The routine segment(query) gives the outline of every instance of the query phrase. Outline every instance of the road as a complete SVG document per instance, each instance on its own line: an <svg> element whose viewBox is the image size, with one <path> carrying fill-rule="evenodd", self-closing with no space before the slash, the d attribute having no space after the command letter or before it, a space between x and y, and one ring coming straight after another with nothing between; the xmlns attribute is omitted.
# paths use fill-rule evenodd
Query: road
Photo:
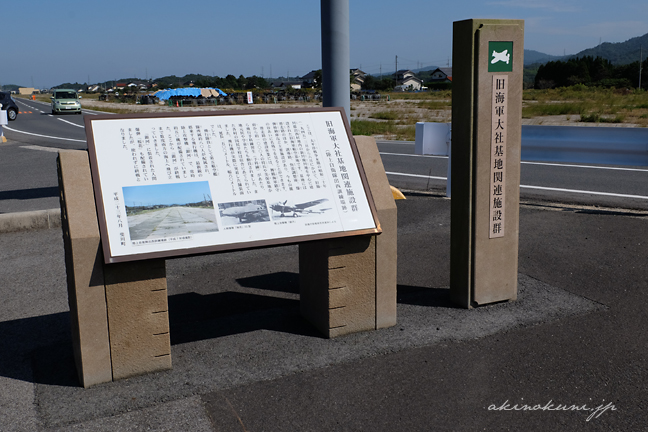
<svg viewBox="0 0 648 432"><path fill-rule="evenodd" d="M218 226L216 220L216 214L214 209L193 208L178 206L154 210L133 216L128 216L128 221L130 236L132 240L140 240L160 238L166 238L174 236L190 235L205 232L213 232L218 231Z"/></svg>
<svg viewBox="0 0 648 432"><path fill-rule="evenodd" d="M38 146L55 147L66 149L87 149L83 119L84 115L89 115L90 111L84 110L83 115L69 114L52 116L50 105L42 102L17 98L15 99L21 110L17 120L5 127L5 135L10 139L20 141L24 147L32 145Z"/></svg>
<svg viewBox="0 0 648 432"><path fill-rule="evenodd" d="M522 161L521 166L521 198L529 200L557 201L568 203L648 210L648 167L626 167L579 164L532 162ZM414 154L414 143L405 141L378 141L379 149L390 183L396 187L420 191L431 190L445 194L448 163L448 158L443 156L423 156Z"/></svg>
<svg viewBox="0 0 648 432"><path fill-rule="evenodd" d="M450 201L436 197L414 195L398 202L398 326L331 340L322 338L299 315L299 252L294 246L180 258L166 261L173 370L84 389L77 382L72 349L63 246L60 229L0 234L0 353L0 429L17 431L142 430L273 430L434 430L443 431L506 430L645 431L646 417L646 330L645 293L648 288L648 268L645 264L647 229L645 217L586 209L521 206L518 301L469 310L456 309L449 302ZM10 143L0 146L0 213L10 205L22 211L28 205L58 206L54 151L65 144L61 137L32 140L27 135L9 131ZM646 184L644 169L632 170L522 164L523 184L589 189L592 200L610 199L605 190L648 195L631 184ZM392 183L412 181L412 188L443 194L445 181L428 177L445 177L447 159L411 156L413 143L380 142L379 146ZM556 404L593 407L610 403L616 408L590 420L589 412L557 411ZM494 411L488 407L508 404L554 405L553 411ZM21 129L33 114L21 114L11 127ZM568 201L585 194L562 191ZM62 119L79 124L81 116L66 116ZM558 191L546 191L551 200L560 198ZM522 188L523 199L535 190ZM71 139L76 127L68 124ZM65 123L42 116L44 121Z"/></svg>
<svg viewBox="0 0 648 432"><path fill-rule="evenodd" d="M56 152L60 149L86 149L83 117L97 113L85 109L82 115L51 116L49 105L42 102L18 99L21 110L17 121L11 123L4 131L10 142L0 146L0 213L59 207L55 164ZM648 210L648 169L644 167L627 167L550 163L523 162L521 168L521 198L525 200L644 210ZM444 157L414 155L414 143L399 141L378 141L378 145L390 183L395 187L417 191L431 191L438 194L445 194L448 158Z"/></svg>

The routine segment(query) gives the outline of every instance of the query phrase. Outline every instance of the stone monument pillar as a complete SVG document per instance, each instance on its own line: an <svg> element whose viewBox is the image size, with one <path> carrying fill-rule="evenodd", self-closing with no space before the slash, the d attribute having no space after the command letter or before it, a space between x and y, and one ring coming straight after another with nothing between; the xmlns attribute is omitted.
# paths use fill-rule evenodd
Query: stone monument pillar
<svg viewBox="0 0 648 432"><path fill-rule="evenodd" d="M485 304L517 299L521 119L523 76L523 48L524 22L520 20L471 20L454 22L453 38L452 154L451 257L450 293L452 301L467 308Z"/></svg>

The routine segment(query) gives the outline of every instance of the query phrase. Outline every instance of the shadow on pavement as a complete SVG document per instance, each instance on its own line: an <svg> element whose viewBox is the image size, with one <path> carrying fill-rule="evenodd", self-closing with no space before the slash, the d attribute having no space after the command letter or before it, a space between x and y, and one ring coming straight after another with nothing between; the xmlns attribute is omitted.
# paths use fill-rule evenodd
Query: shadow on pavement
<svg viewBox="0 0 648 432"><path fill-rule="evenodd" d="M461 309L460 307L451 302L449 296L450 292L449 288L432 288L404 285L397 285L397 303L410 305L443 308Z"/></svg>
<svg viewBox="0 0 648 432"><path fill-rule="evenodd" d="M42 187L40 188L24 189L5 191L0 191L0 200L21 199L35 199L42 198L59 197L59 187Z"/></svg>
<svg viewBox="0 0 648 432"><path fill-rule="evenodd" d="M299 293L299 274L292 272L277 272L269 274L236 279L239 285L243 287L297 294Z"/></svg>
<svg viewBox="0 0 648 432"><path fill-rule="evenodd" d="M2 322L0 324L0 376L6 377L22 381L63 386L78 386L70 333L69 312L53 314Z"/></svg>
<svg viewBox="0 0 648 432"><path fill-rule="evenodd" d="M168 297L171 345L175 345L263 330L268 330L317 338L324 337L299 314L299 300L265 295L228 291L204 295L194 292L172 295ZM57 386L79 386L74 361L70 333L69 312L60 313L10 321L0 322L0 354L0 375L18 380ZM398 285L398 303L439 308L457 308L449 301L449 290L445 288L429 288L404 285ZM278 272L236 280L242 287L294 294L299 292L299 273Z"/></svg>
<svg viewBox="0 0 648 432"><path fill-rule="evenodd" d="M206 295L191 293L169 296L170 339L173 345L239 334L263 329L307 336L322 337L299 313L299 300L287 299L234 292L225 292Z"/></svg>

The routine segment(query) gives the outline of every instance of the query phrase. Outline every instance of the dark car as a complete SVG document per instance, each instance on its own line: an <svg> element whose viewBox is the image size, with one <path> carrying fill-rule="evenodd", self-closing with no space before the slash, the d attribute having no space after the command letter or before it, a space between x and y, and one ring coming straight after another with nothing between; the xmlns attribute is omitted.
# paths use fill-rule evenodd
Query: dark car
<svg viewBox="0 0 648 432"><path fill-rule="evenodd" d="M7 110L7 116L10 121L16 120L19 111L19 107L11 96L9 92L0 92L0 104L2 104L2 110Z"/></svg>

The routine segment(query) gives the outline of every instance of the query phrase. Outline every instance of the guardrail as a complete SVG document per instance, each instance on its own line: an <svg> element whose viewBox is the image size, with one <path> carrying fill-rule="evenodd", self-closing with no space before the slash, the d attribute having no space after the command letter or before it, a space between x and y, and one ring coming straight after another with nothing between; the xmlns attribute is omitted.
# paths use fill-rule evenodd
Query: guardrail
<svg viewBox="0 0 648 432"><path fill-rule="evenodd" d="M644 128L585 127L561 126L540 126L522 125L521 158L525 161L567 162L633 166L648 166L648 129Z"/></svg>
<svg viewBox="0 0 648 432"><path fill-rule="evenodd" d="M542 126L522 125L521 157L522 161L534 161L580 163L632 166L648 166L648 128L589 127L559 126ZM416 128L415 154L449 155L450 143L450 123L417 123Z"/></svg>

